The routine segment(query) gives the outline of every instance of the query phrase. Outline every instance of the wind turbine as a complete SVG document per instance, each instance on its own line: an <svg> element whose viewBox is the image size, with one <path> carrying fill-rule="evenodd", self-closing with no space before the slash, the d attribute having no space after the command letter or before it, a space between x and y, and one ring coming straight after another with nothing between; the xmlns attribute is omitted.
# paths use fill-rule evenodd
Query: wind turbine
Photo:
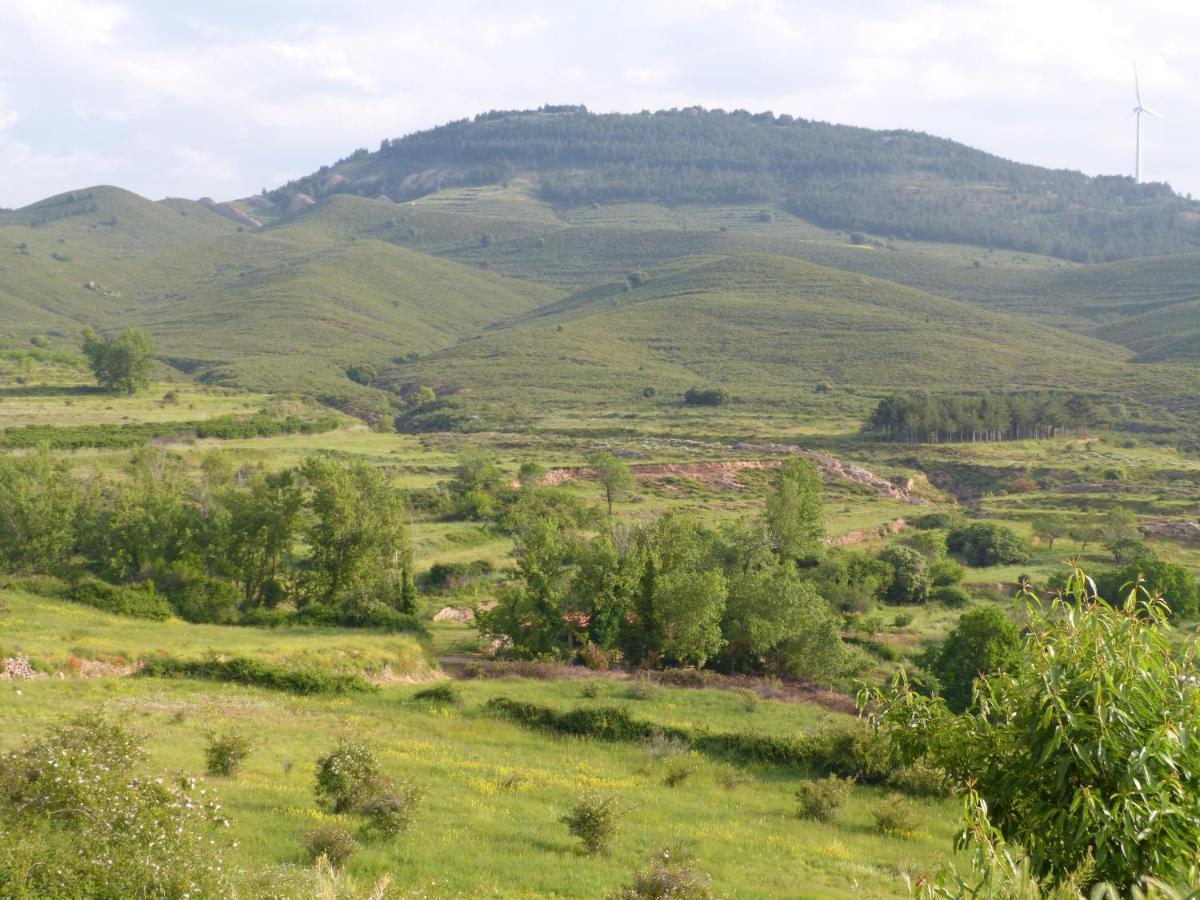
<svg viewBox="0 0 1200 900"><path fill-rule="evenodd" d="M1136 118L1135 183L1141 183L1142 166L1141 157L1141 125L1142 115L1146 114L1160 119L1164 117L1160 114L1144 106L1141 99L1136 63L1134 67L1135 85L1135 94L1137 103L1130 116Z"/></svg>

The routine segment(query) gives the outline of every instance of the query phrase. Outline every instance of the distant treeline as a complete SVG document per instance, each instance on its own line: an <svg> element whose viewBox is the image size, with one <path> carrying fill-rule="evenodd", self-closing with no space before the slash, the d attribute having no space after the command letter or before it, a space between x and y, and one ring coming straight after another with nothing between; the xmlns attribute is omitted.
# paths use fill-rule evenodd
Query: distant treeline
<svg viewBox="0 0 1200 900"><path fill-rule="evenodd" d="M338 180L330 166L268 194L282 204L301 191L315 197L343 191L401 200L453 184L499 183L519 172L537 171L542 198L565 207L624 200L655 200L667 203L779 203L822 225L899 236L990 245L1087 261L1179 252L1200 246L1200 230L1188 223L1198 205L1160 184L1137 184L1129 177L1090 177L1078 172L1018 164L952 141L913 131L877 131L762 113L691 108L636 114L592 114L582 107L548 107L541 110L495 111L382 143L376 154L362 149L337 164L352 164ZM432 181L427 175L440 169L445 174Z"/></svg>
<svg viewBox="0 0 1200 900"><path fill-rule="evenodd" d="M195 439L244 439L292 434L318 434L334 430L340 426L339 418L329 415L307 420L293 415L278 419L264 412L248 417L223 416L207 420L178 422L109 424L70 426L30 425L0 430L0 448L32 448L44 446L59 450L89 448L128 449L141 446L150 441L165 441Z"/></svg>
<svg viewBox="0 0 1200 900"><path fill-rule="evenodd" d="M890 395L880 401L865 423L866 431L889 440L916 443L1017 440L1053 437L1094 424L1098 410L1086 395L1054 393L1025 394L994 392L975 395L935 395L916 392Z"/></svg>

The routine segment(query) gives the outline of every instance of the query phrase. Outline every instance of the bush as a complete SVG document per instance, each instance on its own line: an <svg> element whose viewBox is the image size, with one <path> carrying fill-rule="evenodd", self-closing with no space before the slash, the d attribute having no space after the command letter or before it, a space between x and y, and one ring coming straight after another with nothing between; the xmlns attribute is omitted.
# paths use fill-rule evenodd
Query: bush
<svg viewBox="0 0 1200 900"><path fill-rule="evenodd" d="M911 837L919 831L919 820L916 809L908 799L899 794L891 794L880 801L872 812L872 816L876 830L881 834L892 837Z"/></svg>
<svg viewBox="0 0 1200 900"><path fill-rule="evenodd" d="M977 567L1020 564L1029 562L1031 555L1027 546L1011 529L993 522L980 522L952 530L948 535L947 544L949 550L962 556L968 564Z"/></svg>
<svg viewBox="0 0 1200 900"><path fill-rule="evenodd" d="M71 600L114 614L160 621L167 619L174 613L164 597L155 592L153 584L131 585L115 585L87 575L71 587L70 596Z"/></svg>
<svg viewBox="0 0 1200 900"><path fill-rule="evenodd" d="M715 900L716 896L711 890L708 876L695 870L679 852L668 849L657 850L649 866L635 871L631 883L608 896L610 900L680 900Z"/></svg>
<svg viewBox="0 0 1200 900"><path fill-rule="evenodd" d="M730 398L727 392L718 388L705 388L691 387L684 393L685 404L697 406L720 406L726 404Z"/></svg>
<svg viewBox="0 0 1200 900"><path fill-rule="evenodd" d="M340 695L376 691L374 686L358 675L340 675L313 669L292 669L244 657L220 658L205 660L180 660L167 657L145 660L140 674L147 677L190 678L228 682L261 687L301 695Z"/></svg>
<svg viewBox="0 0 1200 900"><path fill-rule="evenodd" d="M214 776L231 776L237 771L252 749L252 742L249 737L239 731L229 731L220 735L209 735L205 753L207 774Z"/></svg>
<svg viewBox="0 0 1200 900"><path fill-rule="evenodd" d="M228 624L236 619L238 606L242 598L239 590L232 582L211 577L198 566L180 562L155 567L152 577L155 586L181 617L190 622Z"/></svg>
<svg viewBox="0 0 1200 900"><path fill-rule="evenodd" d="M966 573L965 568L955 560L945 559L930 566L930 579L933 587L941 587L958 584L962 581Z"/></svg>
<svg viewBox="0 0 1200 900"><path fill-rule="evenodd" d="M411 827L416 812L425 796L424 790L409 781L397 784L385 783L377 784L367 797L361 802L357 810L366 820L363 831L368 838L392 839L408 831Z"/></svg>
<svg viewBox="0 0 1200 900"><path fill-rule="evenodd" d="M217 838L217 830L228 824L211 794L204 796L190 777L150 778L138 772L145 756L135 735L120 724L95 716L85 716L54 726L46 736L0 756L0 817L5 829L0 845L0 894L26 898L71 898L85 896L99 900L122 900L129 897L226 897L234 893L225 873L223 844Z"/></svg>
<svg viewBox="0 0 1200 900"><path fill-rule="evenodd" d="M1015 659L1020 642L1020 634L1016 626L999 610L993 607L982 607L963 614L940 646L928 654L927 664L940 683L943 697L952 711L961 712L971 705L974 682L979 675L993 673L1008 665Z"/></svg>
<svg viewBox="0 0 1200 900"><path fill-rule="evenodd" d="M1152 595L1161 595L1169 608L1171 619L1193 619L1200 615L1200 583L1188 568L1178 564L1160 560L1137 560L1118 570L1111 570L1099 573L1096 577L1097 591L1101 596L1121 599L1141 577L1143 587Z"/></svg>
<svg viewBox="0 0 1200 900"><path fill-rule="evenodd" d="M309 831L304 835L304 846L314 863L323 857L335 869L340 868L358 849L358 843L350 832L341 826L326 824Z"/></svg>
<svg viewBox="0 0 1200 900"><path fill-rule="evenodd" d="M885 595L887 601L893 603L924 603L929 599L930 585L928 564L924 556L911 548L903 546L892 546L880 553L879 559L891 567L893 576Z"/></svg>
<svg viewBox="0 0 1200 900"><path fill-rule="evenodd" d="M463 702L460 688L451 681L445 681L431 687L425 688L414 693L411 698L412 702L443 706L460 706Z"/></svg>
<svg viewBox="0 0 1200 900"><path fill-rule="evenodd" d="M572 809L558 820L567 827L570 834L581 841L587 854L594 855L607 852L617 833L619 815L616 796L589 791L580 795Z"/></svg>
<svg viewBox="0 0 1200 900"><path fill-rule="evenodd" d="M338 813L353 811L383 782L383 776L374 752L364 744L343 739L335 749L317 761L315 792L319 805Z"/></svg>
<svg viewBox="0 0 1200 900"><path fill-rule="evenodd" d="M667 757L665 770L662 780L663 784L668 787L676 787L684 782L697 771L699 764L695 756L689 752L685 752Z"/></svg>
<svg viewBox="0 0 1200 900"><path fill-rule="evenodd" d="M845 802L849 794L851 781L831 775L823 779L810 780L802 783L796 792L797 805L797 814L799 818L827 822L832 820L836 812Z"/></svg>
<svg viewBox="0 0 1200 900"><path fill-rule="evenodd" d="M944 529L953 529L959 527L962 523L962 513L947 511L938 511L923 514L912 518L909 521L912 526L921 530Z"/></svg>
<svg viewBox="0 0 1200 900"><path fill-rule="evenodd" d="M970 594L960 585L944 585L933 589L930 595L931 600L948 608L961 608L967 606L971 600Z"/></svg>

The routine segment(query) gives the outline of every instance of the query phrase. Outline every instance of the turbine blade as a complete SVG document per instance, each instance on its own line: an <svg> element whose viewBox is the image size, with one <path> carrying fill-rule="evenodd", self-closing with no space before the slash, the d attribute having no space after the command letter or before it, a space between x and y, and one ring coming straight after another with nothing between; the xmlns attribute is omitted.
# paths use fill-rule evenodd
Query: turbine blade
<svg viewBox="0 0 1200 900"><path fill-rule="evenodd" d="M1141 107L1142 103L1140 95L1140 87L1136 63L1134 63L1135 91L1138 106Z"/></svg>
<svg viewBox="0 0 1200 900"><path fill-rule="evenodd" d="M1165 117L1161 114L1151 109L1143 107L1141 111L1147 114L1157 118L1164 119Z"/></svg>

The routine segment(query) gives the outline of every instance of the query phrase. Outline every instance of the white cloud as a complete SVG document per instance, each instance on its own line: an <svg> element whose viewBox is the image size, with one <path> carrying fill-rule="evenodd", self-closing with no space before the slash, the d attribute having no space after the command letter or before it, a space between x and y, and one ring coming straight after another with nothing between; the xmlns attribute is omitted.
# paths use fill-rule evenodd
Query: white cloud
<svg viewBox="0 0 1200 900"><path fill-rule="evenodd" d="M0 204L10 205L99 180L112 180L149 195L241 195L305 173L360 146L487 109L579 101L599 110L691 105L764 109L875 127L911 127L946 135L1013 158L1094 172L1129 170L1133 135L1120 121L1132 105L1132 60L1139 60L1145 101L1169 116L1146 129L1147 174L1200 193L1200 161L1189 151L1200 139L1200 102L1189 87L1200 80L1200 4L1145 0L1138 7L1114 0L865 0L842 7L799 0L618 0L604 5L517 0L500 8L483 0L447 0L435 7L362 0L331 4L262 0L252 4L95 0L2 0L0 9L0 158L20 161L21 176L0 187Z"/></svg>

